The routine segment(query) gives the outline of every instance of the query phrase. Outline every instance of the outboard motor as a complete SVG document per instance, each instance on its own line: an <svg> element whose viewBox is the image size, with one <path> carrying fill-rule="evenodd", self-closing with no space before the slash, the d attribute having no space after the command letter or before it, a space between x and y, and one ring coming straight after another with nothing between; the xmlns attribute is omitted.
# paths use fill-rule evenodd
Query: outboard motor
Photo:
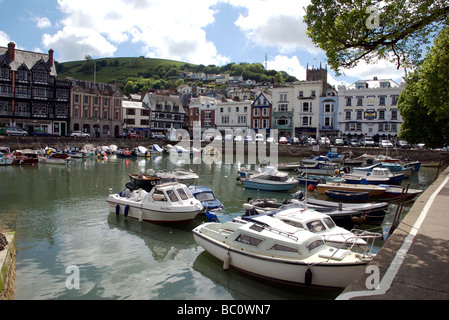
<svg viewBox="0 0 449 320"><path fill-rule="evenodd" d="M301 191L297 191L293 196L292 199L298 200L302 200L304 197L304 193L300 190Z"/></svg>
<svg viewBox="0 0 449 320"><path fill-rule="evenodd" d="M136 188L135 184L131 181L130 181L126 183L125 187L129 189L131 191L137 190L136 189Z"/></svg>

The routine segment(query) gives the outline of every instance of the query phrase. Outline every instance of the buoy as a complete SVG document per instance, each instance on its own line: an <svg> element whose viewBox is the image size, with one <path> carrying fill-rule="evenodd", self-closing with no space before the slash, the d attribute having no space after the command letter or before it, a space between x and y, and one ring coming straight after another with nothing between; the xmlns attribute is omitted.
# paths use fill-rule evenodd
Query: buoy
<svg viewBox="0 0 449 320"><path fill-rule="evenodd" d="M310 269L311 268L308 268L305 274L305 283L306 287L310 287L310 286L312 282L312 273Z"/></svg>
<svg viewBox="0 0 449 320"><path fill-rule="evenodd" d="M310 191L314 191L315 189L316 188L312 185L314 184L309 184L308 189Z"/></svg>
<svg viewBox="0 0 449 320"><path fill-rule="evenodd" d="M129 205L126 205L124 211L124 216L127 217L128 215L129 209Z"/></svg>
<svg viewBox="0 0 449 320"><path fill-rule="evenodd" d="M223 268L225 271L229 269L231 257L228 251L226 255L225 255L223 264Z"/></svg>
<svg viewBox="0 0 449 320"><path fill-rule="evenodd" d="M118 216L120 213L120 207L117 203L116 208L116 215Z"/></svg>

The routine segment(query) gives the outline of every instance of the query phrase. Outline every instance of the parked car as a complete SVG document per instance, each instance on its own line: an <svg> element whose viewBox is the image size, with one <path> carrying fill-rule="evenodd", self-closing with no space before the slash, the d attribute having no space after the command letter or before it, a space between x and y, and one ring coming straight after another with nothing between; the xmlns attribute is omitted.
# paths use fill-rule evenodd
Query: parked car
<svg viewBox="0 0 449 320"><path fill-rule="evenodd" d="M309 137L307 140L307 144L310 145L317 145L317 144L316 140L312 137Z"/></svg>
<svg viewBox="0 0 449 320"><path fill-rule="evenodd" d="M46 137L51 136L51 134L45 131L41 130L34 130L32 134L32 136L42 136Z"/></svg>
<svg viewBox="0 0 449 320"><path fill-rule="evenodd" d="M356 147L359 147L360 145L360 143L358 139L353 138L352 140L351 138L349 142L350 146Z"/></svg>
<svg viewBox="0 0 449 320"><path fill-rule="evenodd" d="M166 136L164 134L156 133L152 133L150 137L153 139L166 139Z"/></svg>
<svg viewBox="0 0 449 320"><path fill-rule="evenodd" d="M287 144L288 143L288 139L285 137L280 137L279 140L279 144Z"/></svg>
<svg viewBox="0 0 449 320"><path fill-rule="evenodd" d="M137 133L133 132L134 133L130 133L128 136L129 139L143 139L143 136Z"/></svg>
<svg viewBox="0 0 449 320"><path fill-rule="evenodd" d="M297 144L301 143L300 142L299 138L297 137L293 137L292 142L292 143Z"/></svg>
<svg viewBox="0 0 449 320"><path fill-rule="evenodd" d="M90 134L80 131L75 131L71 133L70 137L74 137L75 138L79 137L90 138Z"/></svg>
<svg viewBox="0 0 449 320"><path fill-rule="evenodd" d="M7 128L6 133L7 136L28 136L28 132L18 127L12 126Z"/></svg>
<svg viewBox="0 0 449 320"><path fill-rule="evenodd" d="M344 140L340 138L336 138L334 144L334 145L339 146L343 146L344 144Z"/></svg>
<svg viewBox="0 0 449 320"><path fill-rule="evenodd" d="M224 138L225 141L232 141L233 139L233 135L231 134L226 134Z"/></svg>
<svg viewBox="0 0 449 320"><path fill-rule="evenodd" d="M243 137L239 135L238 135L234 137L234 141L238 142L243 141Z"/></svg>
<svg viewBox="0 0 449 320"><path fill-rule="evenodd" d="M254 138L255 139L253 136L249 135L247 135L246 137L245 135L244 141L250 143L250 142L254 142Z"/></svg>
<svg viewBox="0 0 449 320"><path fill-rule="evenodd" d="M410 149L411 147L410 143L409 145L407 141L403 140L399 140L397 143L397 147L405 149Z"/></svg>
<svg viewBox="0 0 449 320"><path fill-rule="evenodd" d="M267 143L271 143L275 142L274 138L270 136L270 138L269 136L266 140Z"/></svg>
<svg viewBox="0 0 449 320"><path fill-rule="evenodd" d="M319 144L325 146L330 146L330 139L327 137L320 137Z"/></svg>
<svg viewBox="0 0 449 320"><path fill-rule="evenodd" d="M373 138L369 137L366 137L362 139L360 143L361 143L362 146L367 147L373 147L375 146L375 142L374 142Z"/></svg>
<svg viewBox="0 0 449 320"><path fill-rule="evenodd" d="M265 138L263 134L256 134L255 137L255 141L257 142L261 141L259 142L265 142Z"/></svg>
<svg viewBox="0 0 449 320"><path fill-rule="evenodd" d="M380 146L384 148L393 147L393 145L390 140L381 140L381 144Z"/></svg>

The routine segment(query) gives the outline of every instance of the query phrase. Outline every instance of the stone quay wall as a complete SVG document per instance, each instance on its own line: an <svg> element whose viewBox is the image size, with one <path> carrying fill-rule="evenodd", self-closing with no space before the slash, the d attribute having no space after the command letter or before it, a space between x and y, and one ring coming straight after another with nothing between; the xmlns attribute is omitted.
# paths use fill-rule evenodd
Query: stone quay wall
<svg viewBox="0 0 449 320"><path fill-rule="evenodd" d="M0 251L0 300L14 300L15 280L15 269L16 255L15 232L1 232L7 238L8 244L4 250Z"/></svg>

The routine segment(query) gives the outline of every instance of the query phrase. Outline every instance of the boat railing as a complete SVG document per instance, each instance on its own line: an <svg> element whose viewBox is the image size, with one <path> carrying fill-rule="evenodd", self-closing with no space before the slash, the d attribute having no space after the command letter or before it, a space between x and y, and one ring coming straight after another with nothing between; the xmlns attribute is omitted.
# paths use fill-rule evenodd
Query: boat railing
<svg viewBox="0 0 449 320"><path fill-rule="evenodd" d="M262 228L267 230L271 232L273 232L291 239L298 241L298 237L295 236L287 232L270 226L266 224L258 223L254 223L254 226L257 228ZM299 227L298 229L300 229Z"/></svg>
<svg viewBox="0 0 449 320"><path fill-rule="evenodd" d="M374 241L382 237L381 233L364 230L358 229L354 229L350 231L354 234L351 236L346 238L345 242L343 244L342 248L353 251L358 254L360 254L362 259L372 259L373 255ZM364 240L365 242L364 244L357 240ZM346 232L345 234L340 234L347 236Z"/></svg>

